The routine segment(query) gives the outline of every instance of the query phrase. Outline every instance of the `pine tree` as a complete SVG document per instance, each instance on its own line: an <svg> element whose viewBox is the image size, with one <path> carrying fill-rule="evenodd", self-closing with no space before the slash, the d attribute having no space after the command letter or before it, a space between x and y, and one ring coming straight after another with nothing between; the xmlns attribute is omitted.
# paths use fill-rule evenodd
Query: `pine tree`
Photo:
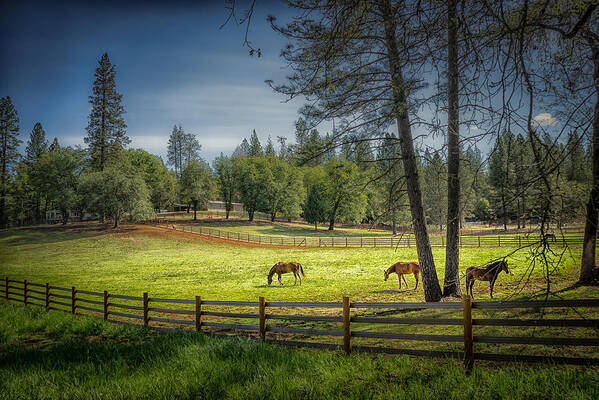
<svg viewBox="0 0 599 400"><path fill-rule="evenodd" d="M272 156L276 155L276 153L270 136L269 134L265 150L265 155L269 155Z"/></svg>
<svg viewBox="0 0 599 400"><path fill-rule="evenodd" d="M37 122L34 127L30 135L30 138L27 144L26 151L25 162L30 165L31 165L38 161L41 156L48 151L48 143L46 139L46 135L40 122Z"/></svg>
<svg viewBox="0 0 599 400"><path fill-rule="evenodd" d="M263 152L262 147L258 138L255 130L253 130L249 143L249 157L251 157L263 155Z"/></svg>
<svg viewBox="0 0 599 400"><path fill-rule="evenodd" d="M59 149L60 149L61 146L60 146L57 138L55 137L50 145L48 149L49 152L53 152Z"/></svg>
<svg viewBox="0 0 599 400"><path fill-rule="evenodd" d="M103 171L109 161L115 158L123 147L129 144L130 140L125 133L126 126L123 116L125 112L121 103L122 95L117 92L115 82L116 71L109 59L108 54L104 53L99 61L99 65L94 75L96 79L93 84L92 94L88 99L92 107L89 118L87 129L88 135L83 139L88 146L94 166L98 170Z"/></svg>
<svg viewBox="0 0 599 400"><path fill-rule="evenodd" d="M200 154L201 146L198 141L195 134L188 134L183 132L183 142L182 146L183 160L183 166L182 164L183 170L186 165L193 161L200 161Z"/></svg>
<svg viewBox="0 0 599 400"><path fill-rule="evenodd" d="M183 158L184 134L183 130L181 126L174 125L171 134L169 138L167 149L167 155L168 165L174 165L175 173L180 180L182 172L183 166Z"/></svg>
<svg viewBox="0 0 599 400"><path fill-rule="evenodd" d="M1 165L0 174L0 226L4 228L7 224L6 199L9 187L9 181L11 170L16 164L19 158L18 147L21 142L18 138L19 127L18 125L19 121L17 112L14 107L11 98L7 96L4 98L0 98L0 161Z"/></svg>

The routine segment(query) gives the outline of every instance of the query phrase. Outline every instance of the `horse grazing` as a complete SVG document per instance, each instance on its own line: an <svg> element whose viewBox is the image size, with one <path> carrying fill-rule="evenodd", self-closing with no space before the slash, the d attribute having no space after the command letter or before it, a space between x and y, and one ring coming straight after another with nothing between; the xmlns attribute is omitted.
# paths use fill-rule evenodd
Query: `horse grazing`
<svg viewBox="0 0 599 400"><path fill-rule="evenodd" d="M475 280L488 281L490 282L490 297L493 298L493 290L495 282L500 272L504 271L509 274L508 265L507 260L502 260L490 264L484 267L478 266L472 266L466 269L466 293L471 295L473 297L472 287L473 287Z"/></svg>
<svg viewBox="0 0 599 400"><path fill-rule="evenodd" d="M403 278L405 284L407 288L409 288L404 276L406 274L413 273L416 281L416 284L414 290L416 290L419 280L420 268L418 262L397 262L384 271L384 280L386 281L391 273L397 273L399 282L399 289L401 289L401 279Z"/></svg>
<svg viewBox="0 0 599 400"><path fill-rule="evenodd" d="M281 275L285 273L293 272L295 277L294 285L297 284L298 275L300 280L300 286L302 282L302 276L305 276L303 268L301 264L297 262L291 262L285 263L281 262L277 262L270 270L268 277L268 285L271 285L273 276L276 273L278 276L278 280L281 286L283 284L281 280Z"/></svg>

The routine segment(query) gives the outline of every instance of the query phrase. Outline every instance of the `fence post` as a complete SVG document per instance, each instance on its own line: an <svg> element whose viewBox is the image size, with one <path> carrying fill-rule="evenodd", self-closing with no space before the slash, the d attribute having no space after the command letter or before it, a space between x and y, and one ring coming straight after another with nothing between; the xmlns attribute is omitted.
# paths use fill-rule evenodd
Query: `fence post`
<svg viewBox="0 0 599 400"><path fill-rule="evenodd" d="M373 237L374 241L374 246L376 249L376 236Z"/></svg>
<svg viewBox="0 0 599 400"><path fill-rule="evenodd" d="M77 294L76 289L73 285L72 290L72 314L75 314L76 312L76 299L77 301L76 292Z"/></svg>
<svg viewBox="0 0 599 400"><path fill-rule="evenodd" d="M408 248L410 248L410 235L408 232L407 243Z"/></svg>
<svg viewBox="0 0 599 400"><path fill-rule="evenodd" d="M344 344L344 350L348 355L351 351L351 338L350 315L350 298L344 295L343 300L343 330L344 334L343 338Z"/></svg>
<svg viewBox="0 0 599 400"><path fill-rule="evenodd" d="M108 315L109 313L108 308L108 304L109 296L108 291L105 290L104 292L103 301L103 307L104 311L103 316L104 320L108 320Z"/></svg>
<svg viewBox="0 0 599 400"><path fill-rule="evenodd" d="M24 305L27 306L28 302L28 282L25 278L24 283Z"/></svg>
<svg viewBox="0 0 599 400"><path fill-rule="evenodd" d="M522 247L521 240L521 236L518 236L519 242L519 247Z"/></svg>
<svg viewBox="0 0 599 400"><path fill-rule="evenodd" d="M196 305L195 312L195 323L196 331L199 332L201 331L201 297L196 295L195 300L195 307Z"/></svg>
<svg viewBox="0 0 599 400"><path fill-rule="evenodd" d="M480 234L478 237L478 247L480 248L481 247Z"/></svg>
<svg viewBox="0 0 599 400"><path fill-rule="evenodd" d="M360 247L363 247L363 237L360 237Z"/></svg>
<svg viewBox="0 0 599 400"><path fill-rule="evenodd" d="M471 371L473 367L474 363L473 340L472 315L472 299L469 295L463 296L463 316L464 338L464 363L467 371Z"/></svg>
<svg viewBox="0 0 599 400"><path fill-rule="evenodd" d="M5 281L5 294L6 300L9 300L9 278L10 277L6 276Z"/></svg>
<svg viewBox="0 0 599 400"><path fill-rule="evenodd" d="M348 239L346 236L345 241L346 243L345 247L348 247Z"/></svg>
<svg viewBox="0 0 599 400"><path fill-rule="evenodd" d="M260 336L262 341L265 341L266 328L266 324L265 303L265 298L261 296L260 298L259 296L259 326Z"/></svg>
<svg viewBox="0 0 599 400"><path fill-rule="evenodd" d="M46 309L49 309L50 305L50 298L51 294L50 293L50 287L49 283L46 283L45 294L45 303Z"/></svg>
<svg viewBox="0 0 599 400"><path fill-rule="evenodd" d="M148 327L149 323L149 315L148 304L149 306L148 294L149 293L145 292L143 294L143 309L144 317L143 315L144 325L146 327Z"/></svg>
<svg viewBox="0 0 599 400"><path fill-rule="evenodd" d="M501 246L501 237L502 236L498 235L498 244L500 248Z"/></svg>

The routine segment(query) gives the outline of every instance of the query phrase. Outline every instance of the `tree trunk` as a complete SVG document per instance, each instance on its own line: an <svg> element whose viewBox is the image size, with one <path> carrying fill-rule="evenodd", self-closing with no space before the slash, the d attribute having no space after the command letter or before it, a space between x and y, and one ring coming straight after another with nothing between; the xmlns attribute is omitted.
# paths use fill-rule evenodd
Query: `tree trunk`
<svg viewBox="0 0 599 400"><path fill-rule="evenodd" d="M276 212L272 212L271 215L271 222L275 222Z"/></svg>
<svg viewBox="0 0 599 400"><path fill-rule="evenodd" d="M254 211L248 211L249 221L253 221L254 217Z"/></svg>
<svg viewBox="0 0 599 400"><path fill-rule="evenodd" d="M117 228L118 226L118 220L119 220L118 216L115 215L114 220L114 224L113 228Z"/></svg>
<svg viewBox="0 0 599 400"><path fill-rule="evenodd" d="M317 221L314 222L315 230L316 232L318 229L317 225Z"/></svg>
<svg viewBox="0 0 599 400"><path fill-rule="evenodd" d="M593 48L594 72L594 83L597 96L594 112L592 139L592 187L587 205L582 257L579 283L585 284L593 281L594 275L596 252L596 240L598 223L599 201L599 48Z"/></svg>
<svg viewBox="0 0 599 400"><path fill-rule="evenodd" d="M230 209L231 211L231 206L230 204L226 204L226 219L229 219Z"/></svg>
<svg viewBox="0 0 599 400"><path fill-rule="evenodd" d="M330 217L330 221L328 230L331 231L333 231L335 222L336 212L339 206L340 200L341 199L337 199L335 203L332 211Z"/></svg>
<svg viewBox="0 0 599 400"><path fill-rule="evenodd" d="M460 150L459 145L459 134L458 55L457 32L458 28L457 15L457 0L449 0L448 5L448 140L448 199L446 245L446 258L443 296L461 296L459 276L459 236L460 214L460 188L459 165Z"/></svg>
<svg viewBox="0 0 599 400"><path fill-rule="evenodd" d="M502 197L501 195L502 201L502 213L503 213L502 217L503 221L504 231L507 231L507 217L506 204L505 195L503 192L505 188L503 188L502 191Z"/></svg>
<svg viewBox="0 0 599 400"><path fill-rule="evenodd" d="M195 201L194 202L193 208L194 210L194 218L193 218L195 222L197 219L197 203L199 202Z"/></svg>
<svg viewBox="0 0 599 400"><path fill-rule="evenodd" d="M422 196L419 183L419 179L411 129L407 108L407 101L396 38L396 25L390 2L389 0L380 0L379 5L384 22L386 41L394 102L394 112L397 122L397 127L400 141L402 157L406 178L406 182L417 249L422 275L424 292L426 301L439 301L442 295L435 267L422 204Z"/></svg>
<svg viewBox="0 0 599 400"><path fill-rule="evenodd" d="M396 217L396 212L394 208L393 212L392 221L392 232L393 236L396 236L397 234Z"/></svg>
<svg viewBox="0 0 599 400"><path fill-rule="evenodd" d="M521 229L521 220L520 203L520 198L518 198L517 203L517 225L518 229Z"/></svg>

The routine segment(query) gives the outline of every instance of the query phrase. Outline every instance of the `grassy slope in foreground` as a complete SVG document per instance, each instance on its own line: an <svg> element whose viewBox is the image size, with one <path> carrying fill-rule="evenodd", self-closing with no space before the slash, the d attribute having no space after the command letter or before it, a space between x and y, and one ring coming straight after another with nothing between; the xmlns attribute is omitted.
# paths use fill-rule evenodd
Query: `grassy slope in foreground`
<svg viewBox="0 0 599 400"><path fill-rule="evenodd" d="M243 339L217 339L194 333L156 335L139 328L115 327L103 321L30 307L14 306L0 300L0 399L72 398L85 399L145 398L268 399L351 399L373 398L378 399L488 399L506 398L519 399L595 399L599 397L599 370L593 368L504 366L500 369L479 365L468 377L459 361L419 359L404 357L374 357L362 354L345 355L333 352L288 349Z"/></svg>
<svg viewBox="0 0 599 400"><path fill-rule="evenodd" d="M422 284L413 292L414 276L406 277L411 289L398 291L397 277L393 274L387 282L383 282L383 270L398 260L417 260L415 248L407 249L287 249L253 247L207 242L194 235L182 235L157 228L128 226L113 234L96 225L87 225L82 228L78 227L10 230L0 233L0 278L8 275L15 279L28 279L34 282L49 282L53 285L139 296L144 291L149 292L151 297L182 298L192 299L196 295L215 300L254 300L263 295L270 301L340 301L345 294L354 300L423 301ZM502 273L495 286L495 296L500 299L517 292L520 280L528 274L527 250L523 250L509 257L510 275ZM283 275L284 286L266 286L266 276L271 266L278 261L300 261L306 272L303 286L294 286L292 274ZM465 248L460 251L461 265L461 282L464 289L464 270L469 265L481 265L507 254L513 250L508 248ZM565 253L562 262L553 279L555 287L566 287L577 280L580 252L577 248ZM537 265L531 276L531 281L520 295L532 294L544 289L543 268ZM599 297L598 288L586 287L563 293L565 297ZM445 250L437 247L433 251L440 281L443 282ZM476 299L488 299L488 282L475 284Z"/></svg>

